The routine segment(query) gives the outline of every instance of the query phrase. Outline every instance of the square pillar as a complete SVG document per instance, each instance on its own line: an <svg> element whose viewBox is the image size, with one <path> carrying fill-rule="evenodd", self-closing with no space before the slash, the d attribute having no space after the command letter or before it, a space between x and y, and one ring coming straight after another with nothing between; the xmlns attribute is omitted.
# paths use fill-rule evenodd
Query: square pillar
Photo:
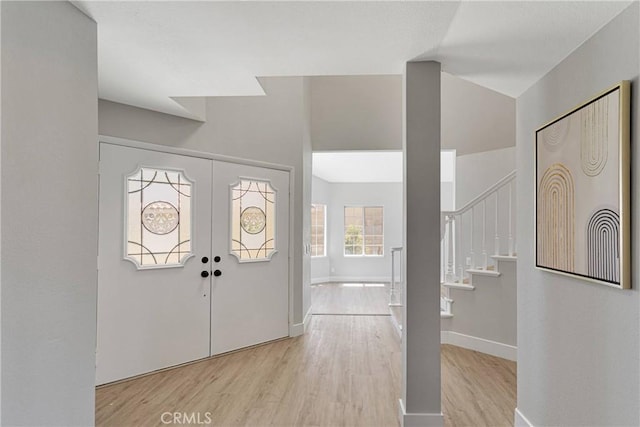
<svg viewBox="0 0 640 427"><path fill-rule="evenodd" d="M403 226L406 288L402 350L403 372L400 406L401 426L443 426L441 407L440 324L440 192L441 65L437 61L407 62L404 81L405 108L403 148L404 156L404 222Z"/></svg>

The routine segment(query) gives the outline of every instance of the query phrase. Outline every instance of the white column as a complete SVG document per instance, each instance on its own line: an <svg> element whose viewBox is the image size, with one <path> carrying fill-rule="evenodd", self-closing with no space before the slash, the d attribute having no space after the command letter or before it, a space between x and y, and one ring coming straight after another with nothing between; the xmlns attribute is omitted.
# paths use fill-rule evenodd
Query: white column
<svg viewBox="0 0 640 427"><path fill-rule="evenodd" d="M446 270L445 281L451 283L455 281L454 266L454 229L453 216L448 215L446 221L446 238L447 244L446 257L447 261Z"/></svg>
<svg viewBox="0 0 640 427"><path fill-rule="evenodd" d="M403 324L405 328L402 345L403 369L400 406L401 425L443 426L443 417L441 412L440 367L440 216L440 80L441 68L438 62L407 62L404 83L405 106L404 171L404 233L406 292Z"/></svg>
<svg viewBox="0 0 640 427"><path fill-rule="evenodd" d="M499 189L495 194L495 209L494 216L495 214L494 230L495 234L494 241L494 255L500 255L499 250L500 252L500 241L498 228L499 224Z"/></svg>
<svg viewBox="0 0 640 427"><path fill-rule="evenodd" d="M390 299L389 304L390 306L395 304L396 302L395 281L395 252L392 248L391 253L391 272L390 293Z"/></svg>
<svg viewBox="0 0 640 427"><path fill-rule="evenodd" d="M508 234L509 232L508 241L508 255L513 257L514 251L513 231L512 218L512 212L513 200L512 193L513 181L509 183L509 189L508 212L508 229L509 227Z"/></svg>
<svg viewBox="0 0 640 427"><path fill-rule="evenodd" d="M462 215L457 215L455 222L456 226L456 248L457 252L456 261L457 282L463 283L464 279L464 269L463 264L464 254L464 250L463 241L464 243L463 234Z"/></svg>
<svg viewBox="0 0 640 427"><path fill-rule="evenodd" d="M475 262L474 243L475 229L475 225L474 223L475 219L474 214L475 206L471 206L471 211L470 218L471 216L470 237L470 268L473 269L475 268Z"/></svg>
<svg viewBox="0 0 640 427"><path fill-rule="evenodd" d="M486 228L486 199L482 201L482 269L487 269L487 265L488 261L487 259L486 244L486 233L487 235Z"/></svg>

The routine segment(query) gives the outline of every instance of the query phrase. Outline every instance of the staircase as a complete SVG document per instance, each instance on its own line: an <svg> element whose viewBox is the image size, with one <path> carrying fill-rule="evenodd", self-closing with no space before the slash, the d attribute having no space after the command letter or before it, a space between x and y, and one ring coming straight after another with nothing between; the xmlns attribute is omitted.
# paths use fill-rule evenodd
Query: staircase
<svg viewBox="0 0 640 427"><path fill-rule="evenodd" d="M457 211L443 211L441 225L441 318L442 342L456 345L513 360L516 356L516 278L515 199L515 184L516 172L512 171ZM392 248L392 271L390 309L395 325L401 335L404 285L402 274L401 256L402 248Z"/></svg>

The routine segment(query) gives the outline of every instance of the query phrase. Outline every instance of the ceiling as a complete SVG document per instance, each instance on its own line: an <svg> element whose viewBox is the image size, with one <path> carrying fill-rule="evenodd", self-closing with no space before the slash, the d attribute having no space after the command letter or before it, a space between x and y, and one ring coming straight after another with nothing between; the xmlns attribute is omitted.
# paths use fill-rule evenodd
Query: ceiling
<svg viewBox="0 0 640 427"><path fill-rule="evenodd" d="M263 91L256 77L279 76L402 74L405 61L416 59L434 59L442 62L443 70L512 97L519 95L600 28L626 7L630 2L551 2L405 1L373 2L295 1L289 2L143 1L73 1L75 5L98 23L99 69L99 92L101 98L149 109L190 117L197 108L190 97L263 95Z"/></svg>

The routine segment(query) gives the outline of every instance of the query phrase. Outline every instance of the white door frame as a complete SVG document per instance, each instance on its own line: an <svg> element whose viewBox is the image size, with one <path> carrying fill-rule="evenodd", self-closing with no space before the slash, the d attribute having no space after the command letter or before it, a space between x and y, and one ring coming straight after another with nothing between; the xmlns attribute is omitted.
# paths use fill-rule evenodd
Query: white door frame
<svg viewBox="0 0 640 427"><path fill-rule="evenodd" d="M288 305L289 309L288 318L288 324L289 336L293 336L294 321L293 317L294 309L293 305L294 301L293 277L294 277L293 251L294 245L294 186L295 172L294 167L267 162L245 159L231 156L221 155L200 151L156 144L115 137L99 135L98 142L121 146L165 153L220 161L284 171L289 173L289 233L288 282Z"/></svg>

